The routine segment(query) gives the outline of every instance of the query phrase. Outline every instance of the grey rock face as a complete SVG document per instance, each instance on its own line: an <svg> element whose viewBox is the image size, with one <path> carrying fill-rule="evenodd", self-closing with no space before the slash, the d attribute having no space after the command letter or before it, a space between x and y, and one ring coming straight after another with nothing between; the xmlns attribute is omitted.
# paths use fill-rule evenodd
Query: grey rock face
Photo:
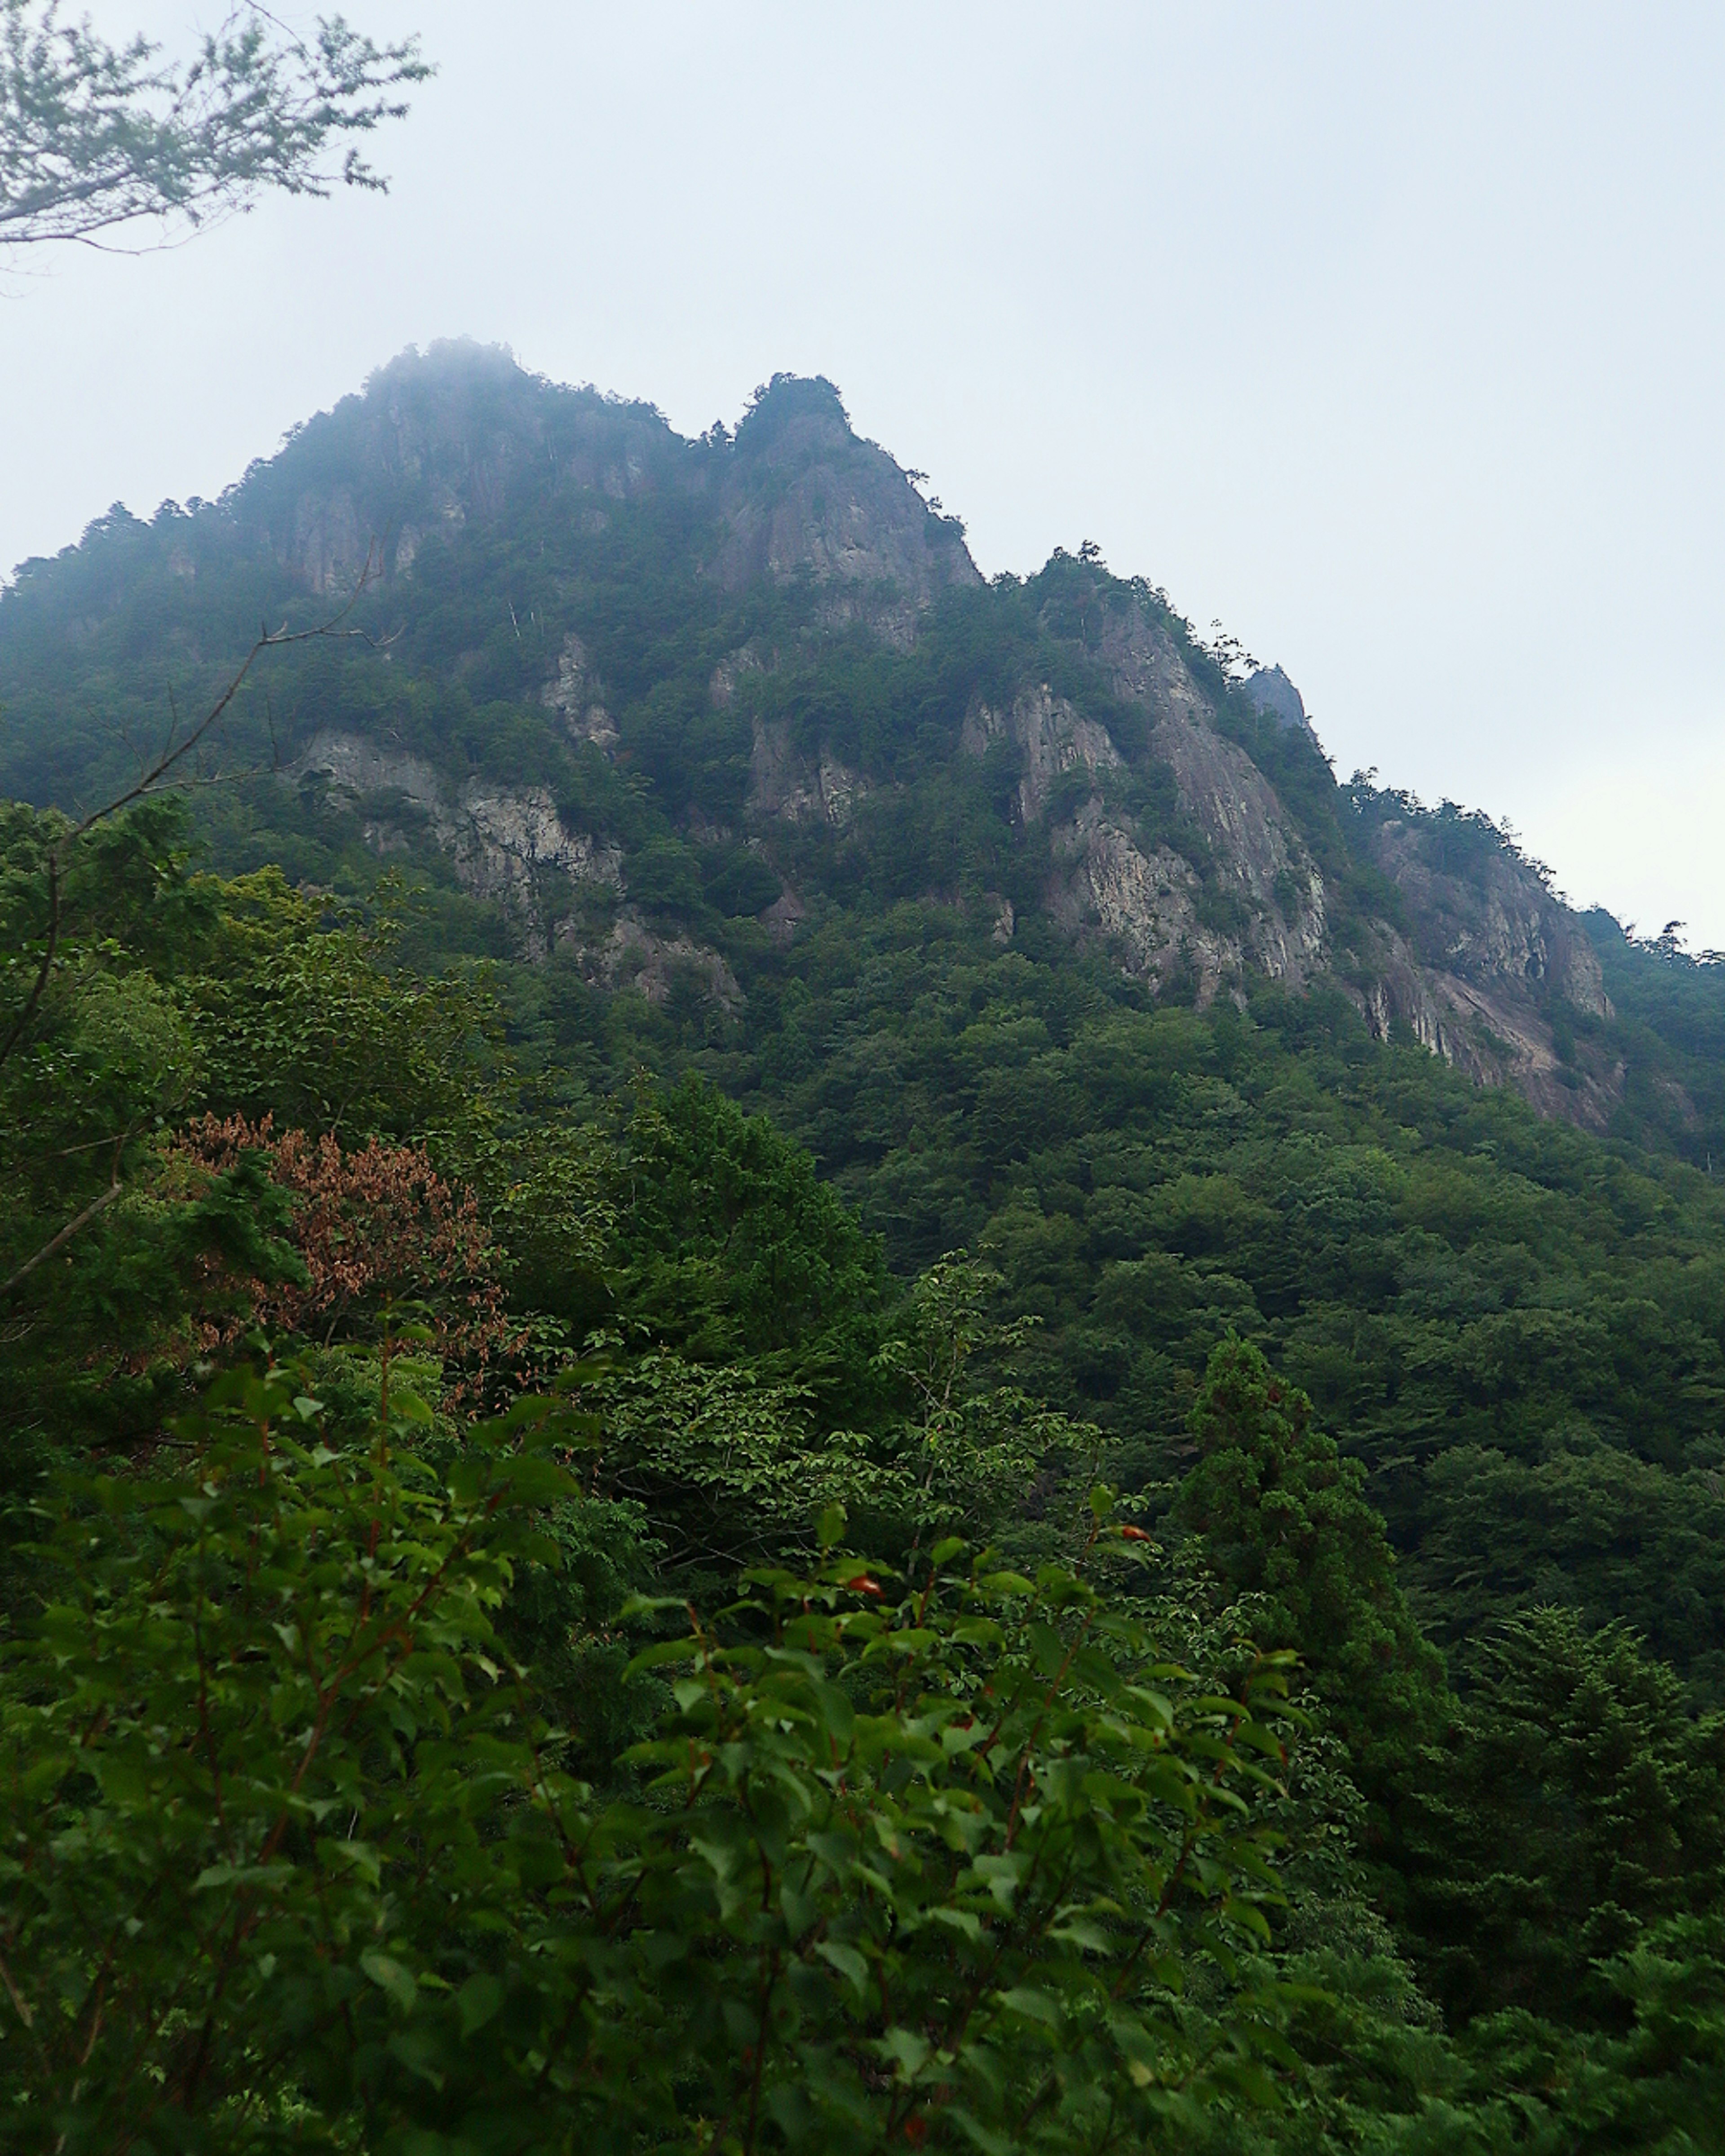
<svg viewBox="0 0 1725 2156"><path fill-rule="evenodd" d="M1244 684L1246 693L1259 710L1270 713L1284 726L1309 728L1309 721L1300 692L1279 665L1255 672Z"/></svg>
<svg viewBox="0 0 1725 2156"><path fill-rule="evenodd" d="M1241 901L1250 925L1242 933L1242 947L1261 971L1292 986L1302 985L1327 959L1324 889L1322 876L1286 818L1272 786L1236 746L1176 706L1169 708L1152 734L1153 748L1173 772L1181 803L1210 841L1216 882Z"/></svg>
<svg viewBox="0 0 1725 2156"><path fill-rule="evenodd" d="M745 813L752 822L780 821L794 825L824 823L841 830L852 822L857 803L870 790L860 775L824 750L813 759L800 753L792 743L788 721L754 721L750 785Z"/></svg>
<svg viewBox="0 0 1725 2156"><path fill-rule="evenodd" d="M981 582L957 528L929 510L900 467L882 449L855 436L831 384L780 377L764 393L737 430L734 450L719 482L716 501L726 529L712 570L726 589L737 590L762 577L783 581L806 573L824 587L823 618L832 624L863 620L897 644L911 640L917 616L943 588Z"/></svg>
<svg viewBox="0 0 1725 2156"><path fill-rule="evenodd" d="M458 881L475 896L502 900L518 921L526 956L542 959L560 926L552 916L555 895L546 888L546 871L620 896L624 887L620 850L565 828L551 795L541 788L511 789L480 778L471 779L453 796L429 763L357 734L321 733L283 776L289 783L319 784L329 797L360 811L366 842L382 855L404 850L418 830L450 858Z"/></svg>
<svg viewBox="0 0 1725 2156"><path fill-rule="evenodd" d="M1195 909L1200 887L1198 874L1182 856L1164 847L1145 853L1130 832L1092 801L1054 835L1053 850L1059 870L1047 895L1055 919L1074 935L1097 929L1114 944L1128 971L1164 987L1178 968L1189 968L1195 977L1199 1001L1208 1004L1225 981L1238 978L1244 962L1240 944L1202 926Z"/></svg>
<svg viewBox="0 0 1725 2156"><path fill-rule="evenodd" d="M409 575L429 538L499 521L521 495L549 486L567 490L577 520L597 514L591 497L624 502L660 487L688 483L693 451L651 407L608 401L593 392L555 388L522 371L506 352L459 343L405 353L372 377L362 396L348 398L299 430L280 456L252 471L232 499L236 521L319 593L346 593L367 566L384 580Z"/></svg>
<svg viewBox="0 0 1725 2156"><path fill-rule="evenodd" d="M1578 918L1548 891L1534 872L1502 851L1481 850L1461 875L1433 857L1437 841L1430 828L1391 818L1376 833L1373 850L1378 864L1395 881L1410 906L1419 959L1476 986L1498 981L1549 988L1582 1013L1603 1017L1612 1014L1598 960Z"/></svg>
<svg viewBox="0 0 1725 2156"><path fill-rule="evenodd" d="M1101 824L1086 844L1086 862L1096 862L1096 846L1106 849L1111 901L1097 905L1102 916L1121 907L1142 922L1117 932L1146 954L1147 969L1167 978L1169 925L1178 919L1178 937L1205 1000L1220 982L1249 967L1297 988L1328 962L1323 881L1269 782L1240 748L1216 731L1214 711L1168 629L1147 607L1136 603L1109 612L1095 649L1116 696L1141 709L1147 723L1150 754L1171 772L1182 808L1209 844L1210 878L1219 894L1235 900L1242 926L1233 933L1201 927L1196 910L1203 879L1191 862L1178 875L1169 865L1181 857L1160 849L1153 871L1140 872L1128 860L1125 834L1109 839Z"/></svg>
<svg viewBox="0 0 1725 2156"><path fill-rule="evenodd" d="M1023 773L1018 792L1019 819L1026 825L1040 820L1055 782L1068 771L1081 770L1093 778L1103 771L1120 768L1123 760L1105 727L1080 713L1069 700L1054 697L1046 683L1022 690L1007 711L1001 712L979 702L967 716L961 737L961 748L970 754L983 755L997 742L1009 741L1020 751Z"/></svg>
<svg viewBox="0 0 1725 2156"><path fill-rule="evenodd" d="M619 739L616 728L599 697L599 685L592 672L582 639L572 633L564 639L556 675L542 693L544 704L560 716L566 732L572 741L589 742L608 754Z"/></svg>
<svg viewBox="0 0 1725 2156"><path fill-rule="evenodd" d="M235 497L240 519L263 531L271 552L319 593L347 593L367 567L385 578L410 575L429 537L501 520L517 499L564 499L578 527L603 529L607 503L624 504L662 491L706 502L718 519L718 542L707 568L728 591L761 578L811 578L822 589L820 618L830 626L860 622L901 647L913 640L919 616L944 588L981 582L957 523L932 511L888 454L853 434L837 393L827 382L780 376L761 393L732 440L693 444L676 436L655 409L547 385L519 369L506 353L468 346L406 353L371 380L365 392L311 423L281 457L253 472Z"/></svg>
<svg viewBox="0 0 1725 2156"><path fill-rule="evenodd" d="M632 907L624 907L606 936L595 943L570 928L559 937L560 946L575 957L590 981L610 989L631 988L655 1007L665 1005L680 980L689 983L703 998L730 1014L741 1009L745 1000L743 992L721 956L685 935L663 936L648 925Z"/></svg>
<svg viewBox="0 0 1725 2156"><path fill-rule="evenodd" d="M1535 870L1500 849L1475 845L1463 865L1445 863L1442 832L1427 823L1390 817L1375 832L1373 850L1377 864L1394 880L1406 904L1411 940L1381 924L1373 988L1358 999L1374 1031L1387 1039L1399 1020L1425 1045L1483 1084L1512 1084L1543 1111L1596 1130L1604 1130L1623 1088L1621 1068L1600 1062L1567 1065L1558 1054L1553 1012L1560 1006L1599 1019L1614 1015L1596 957L1579 919L1548 891Z"/></svg>
<svg viewBox="0 0 1725 2156"><path fill-rule="evenodd" d="M296 504L287 557L311 590L321 596L336 596L351 590L367 565L368 547L350 489L340 486L326 496L306 495Z"/></svg>
<svg viewBox="0 0 1725 2156"><path fill-rule="evenodd" d="M1183 656L1168 630L1144 608L1137 604L1109 611L1094 651L1116 695L1157 715L1181 715L1207 725L1213 716L1208 699L1194 678Z"/></svg>

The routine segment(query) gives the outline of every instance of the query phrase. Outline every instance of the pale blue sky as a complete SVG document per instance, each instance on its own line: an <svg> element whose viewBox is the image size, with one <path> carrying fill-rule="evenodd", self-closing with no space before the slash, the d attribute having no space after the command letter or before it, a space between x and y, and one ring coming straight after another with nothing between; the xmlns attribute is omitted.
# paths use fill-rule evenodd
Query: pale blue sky
<svg viewBox="0 0 1725 2156"><path fill-rule="evenodd" d="M392 196L270 207L182 249L135 261L73 252L18 265L0 300L0 562L60 547L116 498L137 508L219 488L406 343L456 334L506 342L534 369L653 399L685 431L736 415L756 382L782 367L831 376L861 430L928 473L986 570L1035 567L1054 545L1094 538L1118 571L1146 573L1202 627L1218 615L1262 658L1288 667L1338 764L1507 816L1579 903L1599 900L1648 929L1682 916L1697 944L1725 944L1725 10L1687 5L1155 5L541 4L541 0L346 0L349 17L378 34L418 28L443 74L379 146ZM98 0L98 23L177 36L196 17L189 0Z"/></svg>

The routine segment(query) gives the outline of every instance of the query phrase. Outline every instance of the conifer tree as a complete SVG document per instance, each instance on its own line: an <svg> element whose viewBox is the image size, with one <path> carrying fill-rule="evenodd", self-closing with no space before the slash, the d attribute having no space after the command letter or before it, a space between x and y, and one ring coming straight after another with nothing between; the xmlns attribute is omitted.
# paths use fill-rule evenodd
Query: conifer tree
<svg viewBox="0 0 1725 2156"><path fill-rule="evenodd" d="M1181 1491L1178 1517L1199 1539L1207 1563L1233 1593L1262 1597L1269 1613L1271 1645L1296 1645L1311 1672L1312 1688L1348 1744L1365 1787L1378 1794L1415 1748L1437 1733L1445 1710L1442 1662L1421 1633L1398 1584L1384 1521L1365 1496L1363 1468L1342 1455L1334 1440L1312 1426L1310 1398L1276 1374L1256 1347L1230 1336L1214 1349L1191 1418L1202 1455Z"/></svg>

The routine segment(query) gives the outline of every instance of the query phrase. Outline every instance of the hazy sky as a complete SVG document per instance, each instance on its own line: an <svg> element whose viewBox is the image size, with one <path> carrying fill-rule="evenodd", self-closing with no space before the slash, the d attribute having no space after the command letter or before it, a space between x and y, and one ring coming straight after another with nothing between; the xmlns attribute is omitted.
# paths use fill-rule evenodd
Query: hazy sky
<svg viewBox="0 0 1725 2156"><path fill-rule="evenodd" d="M116 498L146 515L165 495L211 495L406 344L460 335L508 343L531 368L654 400L685 432L737 415L754 385L780 367L829 375L860 430L927 473L986 571L1034 568L1054 546L1095 539L1117 571L1145 573L1203 629L1215 618L1296 679L1336 764L1507 818L1578 904L1600 901L1648 931L1681 916L1697 947L1725 934L1725 10L1715 5L1150 4L583 4L568 0L345 0L349 18L377 35L418 28L442 74L378 146L390 196L270 206L179 250L132 260L69 250L18 264L0 291L0 562L58 549ZM182 38L194 0L97 0L99 25Z"/></svg>

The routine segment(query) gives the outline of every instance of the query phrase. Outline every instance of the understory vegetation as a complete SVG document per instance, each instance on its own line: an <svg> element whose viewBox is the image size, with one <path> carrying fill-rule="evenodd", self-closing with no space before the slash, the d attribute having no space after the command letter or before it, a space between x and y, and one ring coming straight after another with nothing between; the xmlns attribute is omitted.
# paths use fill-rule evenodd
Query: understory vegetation
<svg viewBox="0 0 1725 2156"><path fill-rule="evenodd" d="M148 801L69 844L52 814L8 811L7 1301L0 2063L8 2145L23 2149L1108 2148L1686 2148L1715 2145L1725 2078L1725 1722L1717 1712L1717 1214L1705 1176L1561 1131L1309 1004L1209 1014L1135 1009L1075 973L1065 1017L1032 1008L1033 965L916 942L942 995L894 989L895 913L862 969L904 1026L862 1024L784 1099L817 1137L849 1123L835 1184L795 1142L698 1076L624 1086L578 1117L483 973L410 972L399 891L352 916L267 870L225 880L197 870L176 806ZM41 972L47 855L63 850L57 951Z"/></svg>

